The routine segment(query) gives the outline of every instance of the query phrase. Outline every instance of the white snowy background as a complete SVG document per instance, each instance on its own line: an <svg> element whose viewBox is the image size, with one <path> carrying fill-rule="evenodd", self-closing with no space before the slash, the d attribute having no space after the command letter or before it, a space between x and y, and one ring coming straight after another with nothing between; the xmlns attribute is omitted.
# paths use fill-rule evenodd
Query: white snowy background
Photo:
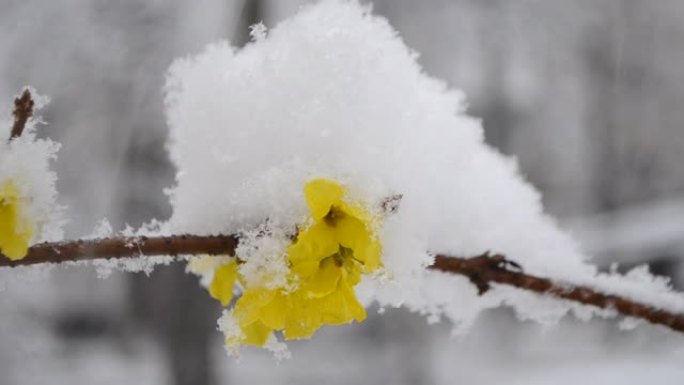
<svg viewBox="0 0 684 385"><path fill-rule="evenodd" d="M619 1L592 2L494 1L375 1L376 13L386 16L410 47L416 49L427 72L466 92L472 114L483 118L487 140L507 154L517 155L523 172L544 194L544 206L580 239L601 268L617 261L627 268L644 261L681 284L684 225L684 177L683 78L681 70L684 6L674 1L654 3ZM420 383L642 383L649 380L676 384L683 374L684 338L658 328L643 326L624 332L611 321L580 323L569 319L551 328L518 321L509 310L488 311L465 336L449 339L449 325L427 326L424 318L394 309L361 325L324 330L312 341L292 344L294 359L277 365L265 352L247 353L239 363L224 356L220 335L212 330L219 310L179 267L160 268L152 276L116 274L104 281L85 269L64 269L25 284L15 283L0 295L0 383L15 384L84 382L98 384L209 383ZM163 147L166 135L161 91L166 70L174 58L201 52L206 43L225 38L244 43L248 24L262 19L268 27L295 12L299 3L291 1L219 2L83 2L7 1L0 5L0 106L3 114L10 111L11 96L28 83L53 99L45 114L47 134L63 143L57 167L62 203L68 206L67 236L88 235L104 216L119 230L127 223L136 226L152 217L167 219L171 211L161 190L173 183L173 171Z"/></svg>

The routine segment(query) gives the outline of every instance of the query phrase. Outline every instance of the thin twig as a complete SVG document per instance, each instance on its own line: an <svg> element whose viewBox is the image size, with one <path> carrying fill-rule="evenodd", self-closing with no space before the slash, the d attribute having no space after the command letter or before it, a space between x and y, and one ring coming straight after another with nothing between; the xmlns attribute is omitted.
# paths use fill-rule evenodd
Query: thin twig
<svg viewBox="0 0 684 385"><path fill-rule="evenodd" d="M437 255L431 269L464 275L474 283L481 294L491 289L490 283L503 284L530 291L605 309L612 309L623 315L638 318L684 333L684 315L671 312L616 295L601 293L588 287L556 282L549 279L523 273L520 266L501 255L484 255L468 258ZM20 260L12 261L0 255L0 266L16 267L44 263L55 263L101 259L171 255L169 256L206 254L213 255L234 255L238 240L236 236L228 235L206 236L184 235L161 237L121 237L38 244L31 247L26 257Z"/></svg>
<svg viewBox="0 0 684 385"><path fill-rule="evenodd" d="M0 266L24 266L45 263L55 263L85 261L99 259L124 258L167 255L171 256L204 254L215 255L234 255L235 249L238 243L238 239L230 235L208 236L184 235L177 235L165 237L119 237L49 243L50 242L41 243L30 247L27 254L23 259L12 261L0 254Z"/></svg>
<svg viewBox="0 0 684 385"><path fill-rule="evenodd" d="M14 120L9 140L16 138L21 136L25 128L28 119L32 117L34 104L30 91L27 87L19 97L15 98L14 103L14 108L13 112Z"/></svg>

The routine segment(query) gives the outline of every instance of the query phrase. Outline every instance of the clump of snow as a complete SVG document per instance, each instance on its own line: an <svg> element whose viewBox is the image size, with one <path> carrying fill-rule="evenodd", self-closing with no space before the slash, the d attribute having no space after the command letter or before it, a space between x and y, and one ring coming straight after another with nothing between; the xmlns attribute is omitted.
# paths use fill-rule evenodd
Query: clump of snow
<svg viewBox="0 0 684 385"><path fill-rule="evenodd" d="M631 317L626 317L619 323L619 327L621 330L625 330L627 331L632 330L641 325L646 321L639 319Z"/></svg>
<svg viewBox="0 0 684 385"><path fill-rule="evenodd" d="M111 236L114 232L111 224L108 219L104 218L98 222L90 236L85 237L85 239L94 239L103 238Z"/></svg>
<svg viewBox="0 0 684 385"><path fill-rule="evenodd" d="M266 37L267 33L267 29L265 25L261 22L250 27L250 37L255 41L263 40Z"/></svg>
<svg viewBox="0 0 684 385"><path fill-rule="evenodd" d="M278 361L291 358L291 353L289 349L287 344L280 341L274 336L276 335L271 335L264 346L264 348L268 350L273 354L274 358Z"/></svg>
<svg viewBox="0 0 684 385"><path fill-rule="evenodd" d="M270 222L258 226L255 230L245 231L240 234L240 243L236 249L236 257L242 261L239 267L240 276L245 277L245 286L252 287L262 285L268 288L277 288L286 286L289 268L286 261L285 249L292 242L287 233L283 231L283 227L275 226Z"/></svg>
<svg viewBox="0 0 684 385"><path fill-rule="evenodd" d="M218 330L222 332L225 336L226 340L234 338L238 338L242 335L242 331L236 319L226 310L224 310L221 317L218 321ZM239 349L235 348L230 348L226 350L230 356L239 357ZM225 345L228 347L228 344Z"/></svg>
<svg viewBox="0 0 684 385"><path fill-rule="evenodd" d="M348 187L353 200L365 201L370 208L379 208L384 199L402 193L398 211L385 216L380 232L383 248L384 273L366 279L356 292L367 303L376 302L382 307L405 306L430 317L431 322L447 316L458 330L467 330L482 310L505 305L513 307L521 318L553 323L570 311L585 318L592 314L611 314L499 285L482 297L466 278L425 270L435 253L471 257L489 250L504 254L521 265L526 272L558 280L592 286L608 292L623 292L636 299L655 302L674 310L684 310L684 301L647 273L637 279L598 274L574 241L543 211L539 194L520 174L517 163L485 144L481 122L467 115L464 94L425 74L416 60L417 54L407 47L388 22L355 1L323 0L267 32L261 25L253 29L254 41L238 51L226 42L214 43L198 56L177 60L169 70L166 91L166 114L170 130L169 153L177 168L176 185L169 190L174 212L166 230L178 233L247 233L266 224L269 229L258 236L244 236L238 255L247 262L241 272L256 279L262 270L282 272L287 235L308 216L302 189L307 180L320 177L337 180ZM236 330L227 324L222 327L228 332Z"/></svg>
<svg viewBox="0 0 684 385"><path fill-rule="evenodd" d="M6 119L0 119L0 183L10 180L16 184L25 199L22 208L35 227L30 244L46 241L62 239L63 207L57 204L56 175L50 168L50 164L55 158L60 145L49 139L38 139L36 133L38 126L45 124L40 117L38 112L49 102L49 98L38 94L34 89L29 87L34 101L34 117L28 119L22 135L9 141L12 122L8 110Z"/></svg>

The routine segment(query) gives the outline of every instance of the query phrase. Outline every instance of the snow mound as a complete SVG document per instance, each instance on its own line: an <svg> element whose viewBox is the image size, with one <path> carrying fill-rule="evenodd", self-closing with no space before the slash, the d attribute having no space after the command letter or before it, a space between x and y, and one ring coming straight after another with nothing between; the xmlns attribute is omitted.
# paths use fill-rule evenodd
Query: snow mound
<svg viewBox="0 0 684 385"><path fill-rule="evenodd" d="M174 211L167 230L176 233L247 233L266 224L272 229L260 237L246 237L241 250L254 250L255 266L268 269L269 257L275 270L283 270L281 263L263 253L255 242L285 248L284 234L291 234L308 214L302 191L306 181L321 177L344 183L353 197L378 208L389 196L402 195L397 212L386 216L380 234L383 246L384 273L366 279L357 291L367 304L375 301L381 306L404 306L430 316L433 321L445 315L459 328L467 327L483 309L505 305L514 307L521 318L551 323L572 310L583 318L601 312L500 286L481 297L466 278L425 270L434 253L472 257L488 250L504 254L521 265L529 273L591 286L610 292L620 290L639 300L652 301L676 310L684 310L684 301L644 271L627 278L599 275L576 245L543 211L539 193L523 179L516 163L485 144L481 122L467 115L464 94L425 74L411 51L385 19L372 15L371 10L355 1L328 0L303 8L297 15L268 31L259 25L253 42L239 51L226 42L213 44L197 56L177 60L169 70L166 88L166 115L170 130L169 153L177 168L176 185L169 192Z"/></svg>

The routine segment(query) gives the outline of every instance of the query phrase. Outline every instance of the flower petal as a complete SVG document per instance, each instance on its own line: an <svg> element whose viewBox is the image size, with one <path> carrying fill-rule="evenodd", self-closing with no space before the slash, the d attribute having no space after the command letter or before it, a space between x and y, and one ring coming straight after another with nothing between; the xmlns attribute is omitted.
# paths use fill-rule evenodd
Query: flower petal
<svg viewBox="0 0 684 385"><path fill-rule="evenodd" d="M22 216L21 197L18 187L12 182L7 180L0 188L0 252L12 260L17 260L25 257L28 251L29 242L33 234L33 229L31 224Z"/></svg>
<svg viewBox="0 0 684 385"><path fill-rule="evenodd" d="M298 235L297 241L288 247L288 256L289 260L292 265L292 271L301 277L307 277L315 273L319 266L320 261L330 256L339 250L339 246L334 229L328 226L323 222L312 224L312 226Z"/></svg>
<svg viewBox="0 0 684 385"><path fill-rule="evenodd" d="M338 325L350 323L354 320L363 321L366 317L365 309L359 303L353 290L345 280L341 280L339 284L338 289L329 295L319 300L317 306L321 314L322 320L325 324L332 325Z"/></svg>
<svg viewBox="0 0 684 385"><path fill-rule="evenodd" d="M241 326L241 329L244 335L244 339L242 342L247 345L262 346L266 343L268 339L272 332L272 329L271 329L261 322L257 321L245 326Z"/></svg>
<svg viewBox="0 0 684 385"><path fill-rule="evenodd" d="M272 301L276 295L276 291L262 287L257 287L246 290L238 300L235 305L234 314L240 325L248 325L260 320L262 308Z"/></svg>
<svg viewBox="0 0 684 385"><path fill-rule="evenodd" d="M331 325L338 325L345 324L351 321L351 318L347 310L347 308L343 294L338 289L336 291L323 298L319 299L317 302L317 307L318 307L322 317L322 321L326 324Z"/></svg>
<svg viewBox="0 0 684 385"><path fill-rule="evenodd" d="M337 265L333 257L329 257L320 262L320 265L317 271L302 285L302 289L306 292L309 297L318 298L325 296L336 290L339 280L342 275L342 271L341 267Z"/></svg>
<svg viewBox="0 0 684 385"><path fill-rule="evenodd" d="M282 293L278 292L274 296L272 300L261 309L260 319L263 324L274 330L282 330L285 326L287 310L287 298Z"/></svg>
<svg viewBox="0 0 684 385"><path fill-rule="evenodd" d="M340 202L345 193L344 187L335 181L321 178L309 181L305 186L304 191L307 204L313 216L314 220L318 221L324 218L328 213L332 205Z"/></svg>
<svg viewBox="0 0 684 385"><path fill-rule="evenodd" d="M370 242L370 235L364 222L354 217L348 216L344 216L338 220L335 229L335 234L340 245L355 250L366 247Z"/></svg>
<svg viewBox="0 0 684 385"><path fill-rule="evenodd" d="M360 282L361 278L362 268L360 264L356 261L350 258L346 258L344 262L343 270L342 279L346 281L348 285L354 286Z"/></svg>
<svg viewBox="0 0 684 385"><path fill-rule="evenodd" d="M286 340L297 339L310 338L322 325L321 315L319 309L315 306L315 302L306 298L304 294L300 292L291 293L291 300L288 307L288 313L285 328L283 333Z"/></svg>
<svg viewBox="0 0 684 385"><path fill-rule="evenodd" d="M209 287L209 292L212 297L220 301L223 306L227 306L230 302L233 296L233 292L237 274L237 264L234 259L231 261L218 267L215 271L212 281Z"/></svg>
<svg viewBox="0 0 684 385"><path fill-rule="evenodd" d="M350 286L343 280L341 284L340 290L345 298L345 302L347 306L347 310L352 318L357 322L361 322L365 320L367 315L364 307L359 303L355 293L352 287Z"/></svg>
<svg viewBox="0 0 684 385"><path fill-rule="evenodd" d="M338 221L335 229L337 238L342 246L353 249L353 257L364 264L364 271L371 272L377 269L380 265L380 260L382 249L376 234L372 231L369 216L363 212L363 209L359 208L352 210L352 205L344 205L343 210L349 214Z"/></svg>
<svg viewBox="0 0 684 385"><path fill-rule="evenodd" d="M380 267L381 263L381 259L382 249L381 244L378 239L373 239L366 247L360 248L354 252L356 257L360 260L364 261L364 272L370 272L374 271Z"/></svg>

